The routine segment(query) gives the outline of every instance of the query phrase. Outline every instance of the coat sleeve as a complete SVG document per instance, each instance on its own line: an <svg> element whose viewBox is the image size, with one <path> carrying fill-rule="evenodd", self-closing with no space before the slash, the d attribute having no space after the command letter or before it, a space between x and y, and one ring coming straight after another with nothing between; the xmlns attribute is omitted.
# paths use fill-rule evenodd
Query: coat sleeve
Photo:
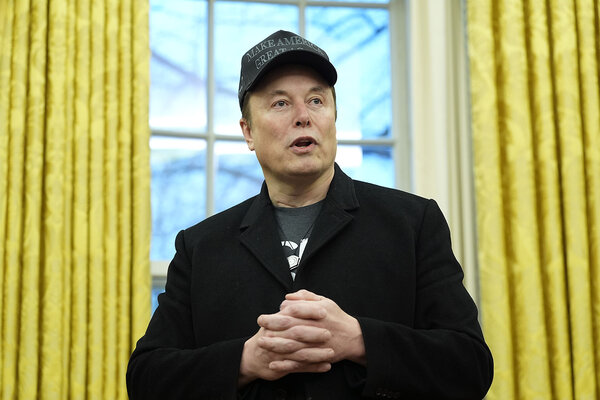
<svg viewBox="0 0 600 400"><path fill-rule="evenodd" d="M219 342L203 347L197 348L195 344L190 306L190 285L191 263L185 247L184 230L176 238L176 254L170 265L165 293L159 295L159 305L152 318L145 334L138 342L129 362L127 373L127 386L130 400L142 399L146 400L174 398L181 399L234 399L238 396L236 390L242 351L246 338L242 338Z"/></svg>
<svg viewBox="0 0 600 400"><path fill-rule="evenodd" d="M367 359L366 378L363 393L367 397L433 399L482 399L491 384L493 373L493 363L491 354L485 342L478 322L476 306L463 285L463 273L451 250L449 229L440 209L434 201L430 200L425 208L416 243L416 296L414 325L410 326L368 318L358 318L363 332Z"/></svg>

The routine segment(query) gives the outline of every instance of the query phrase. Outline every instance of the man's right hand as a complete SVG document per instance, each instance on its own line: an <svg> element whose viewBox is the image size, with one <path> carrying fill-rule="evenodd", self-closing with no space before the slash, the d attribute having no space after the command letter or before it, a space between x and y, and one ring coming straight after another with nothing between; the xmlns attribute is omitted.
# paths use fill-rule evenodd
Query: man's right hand
<svg viewBox="0 0 600 400"><path fill-rule="evenodd" d="M319 320L325 318L326 313L316 310L308 315L304 315L300 318L292 317L281 312L274 314L260 316L257 321L261 327L256 334L245 342L242 354L238 384L241 387L256 379L275 380L294 372L327 372L332 367L330 362L334 355L333 349L324 346L331 338L331 334L328 330L313 325L317 325ZM267 320L270 329L263 328ZM268 342L269 349L265 348Z"/></svg>

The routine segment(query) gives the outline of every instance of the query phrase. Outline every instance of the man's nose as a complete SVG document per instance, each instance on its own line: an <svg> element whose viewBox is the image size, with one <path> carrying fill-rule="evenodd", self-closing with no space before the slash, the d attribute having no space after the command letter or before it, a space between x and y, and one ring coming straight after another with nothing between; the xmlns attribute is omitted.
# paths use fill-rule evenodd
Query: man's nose
<svg viewBox="0 0 600 400"><path fill-rule="evenodd" d="M295 125L298 127L306 127L310 126L310 117L307 108L303 103L302 105L298 106L297 112L295 117L296 119Z"/></svg>

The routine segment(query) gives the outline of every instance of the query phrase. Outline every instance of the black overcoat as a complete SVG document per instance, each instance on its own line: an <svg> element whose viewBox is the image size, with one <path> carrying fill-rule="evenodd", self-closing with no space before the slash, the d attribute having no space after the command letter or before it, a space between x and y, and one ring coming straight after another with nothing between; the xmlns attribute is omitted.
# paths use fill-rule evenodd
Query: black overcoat
<svg viewBox="0 0 600 400"><path fill-rule="evenodd" d="M411 194L350 179L336 166L335 175L303 256L296 280L292 280L280 241L272 205L265 184L259 195L179 233L176 239L176 253L169 267L165 293L159 296L159 305L130 359L127 376L130 399L284 399L289 398L338 399L385 398L414 399L481 399L491 384L493 371L492 358L479 326L476 307L462 283L463 273L451 250L450 236L446 221L436 203ZM260 314L277 312L285 294L303 288L334 300L343 310L357 318L363 331L367 362L366 368L348 361L337 362L328 373L317 374L292 374L273 382L257 380L238 392L236 385L244 342L258 330L256 319Z"/></svg>

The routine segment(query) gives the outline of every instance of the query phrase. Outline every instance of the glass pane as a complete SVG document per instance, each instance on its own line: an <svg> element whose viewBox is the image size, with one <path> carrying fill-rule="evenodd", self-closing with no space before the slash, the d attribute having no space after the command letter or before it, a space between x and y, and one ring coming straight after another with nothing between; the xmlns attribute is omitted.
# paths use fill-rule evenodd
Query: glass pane
<svg viewBox="0 0 600 400"><path fill-rule="evenodd" d="M327 52L338 72L338 81L336 85L338 112L338 138L357 139L389 138L391 134L391 96L389 20L388 10L380 9L329 7L307 7L307 38L313 41Z"/></svg>
<svg viewBox="0 0 600 400"><path fill-rule="evenodd" d="M395 187L394 167L392 155L392 148L388 146L370 146L348 145L339 145L336 158L336 161L345 172L354 179L368 182L387 187Z"/></svg>
<svg viewBox="0 0 600 400"><path fill-rule="evenodd" d="M151 0L150 21L151 75L150 104L150 127L155 128L206 130L207 25L207 1Z"/></svg>
<svg viewBox="0 0 600 400"><path fill-rule="evenodd" d="M259 193L263 179L262 171L254 153L249 151L245 142L229 142L223 141L216 143L215 148L216 177L215 182L215 208L217 212L224 210L242 201Z"/></svg>
<svg viewBox="0 0 600 400"><path fill-rule="evenodd" d="M215 7L215 113L215 132L223 134L242 135L238 123L241 114L237 95L238 91L241 57L249 48L272 33L280 29L298 32L298 6L244 2L216 2Z"/></svg>
<svg viewBox="0 0 600 400"><path fill-rule="evenodd" d="M176 138L156 136L150 138L152 179L151 183L152 227L151 260L170 260L174 254L174 241L177 233L205 218L206 200L205 196L206 190L206 141L199 139Z"/></svg>
<svg viewBox="0 0 600 400"><path fill-rule="evenodd" d="M152 276L151 301L151 313L153 314L156 309L158 305L158 295L165 291L166 277L160 276Z"/></svg>
<svg viewBox="0 0 600 400"><path fill-rule="evenodd" d="M382 4L389 3L389 0L328 0L328 2L336 2L355 3L359 3L366 4L373 3ZM310 2L322 1L324 0L307 0Z"/></svg>

